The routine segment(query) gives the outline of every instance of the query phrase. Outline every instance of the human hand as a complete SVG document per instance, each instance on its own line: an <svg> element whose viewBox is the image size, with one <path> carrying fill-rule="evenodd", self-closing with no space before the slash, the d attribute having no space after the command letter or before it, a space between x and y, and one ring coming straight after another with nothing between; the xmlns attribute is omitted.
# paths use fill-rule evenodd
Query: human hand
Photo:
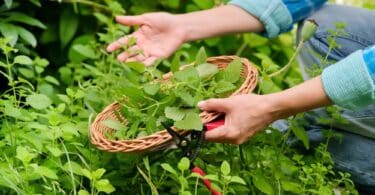
<svg viewBox="0 0 375 195"><path fill-rule="evenodd" d="M214 130L206 132L206 138L208 141L237 144L241 144L275 120L278 119L278 114L273 103L273 96L248 94L246 95L240 95L222 99L210 99L199 103L198 107L203 110L208 111L217 111L225 114L225 123L223 126L219 127Z"/></svg>
<svg viewBox="0 0 375 195"><path fill-rule="evenodd" d="M264 95L257 95L251 94L234 96L223 99L210 99L199 103L198 107L203 110L208 111L217 111L225 114L225 124L211 131L206 132L206 139L210 141L227 143L240 144L244 142L249 138L264 128L272 122L278 119L284 118L319 107L331 105L332 102L327 95L324 89L322 80L320 76L318 76L301 84L280 92Z"/></svg>
<svg viewBox="0 0 375 195"><path fill-rule="evenodd" d="M185 33L181 27L176 16L168 13L153 13L136 16L117 16L116 19L117 22L127 26L139 26L141 27L130 35L127 35L110 44L107 48L108 53L122 48L122 46L127 44L130 37L134 37L136 40L136 44L125 51L118 55L117 59L122 62L140 61L149 66L158 58L168 58L184 41Z"/></svg>

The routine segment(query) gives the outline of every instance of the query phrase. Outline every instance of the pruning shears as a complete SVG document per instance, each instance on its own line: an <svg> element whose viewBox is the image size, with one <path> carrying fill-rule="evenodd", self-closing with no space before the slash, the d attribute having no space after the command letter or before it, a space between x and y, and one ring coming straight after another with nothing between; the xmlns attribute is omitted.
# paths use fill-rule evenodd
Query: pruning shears
<svg viewBox="0 0 375 195"><path fill-rule="evenodd" d="M187 157L190 161L190 170L204 177L206 174L202 169L194 164L195 159L196 159L199 152L205 141L205 131L211 131L223 125L224 125L224 118L220 116L220 118L208 123L204 124L202 131L190 131L190 140L187 136L181 135L171 128L171 126L164 123L161 124L166 128L167 131L172 137L175 145L182 150L182 157ZM221 195L221 193L216 190L212 187L210 179L202 179L203 183L211 193L213 195Z"/></svg>

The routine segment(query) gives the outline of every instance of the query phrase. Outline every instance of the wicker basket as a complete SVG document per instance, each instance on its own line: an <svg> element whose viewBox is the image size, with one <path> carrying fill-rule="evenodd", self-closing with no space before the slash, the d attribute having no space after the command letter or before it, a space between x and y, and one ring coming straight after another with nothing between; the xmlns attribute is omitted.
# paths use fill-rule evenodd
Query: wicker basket
<svg viewBox="0 0 375 195"><path fill-rule="evenodd" d="M119 116L120 104L115 102L106 107L102 112L98 114L90 129L90 136L92 144L96 145L99 149L111 152L116 152L139 153L154 151L169 145L172 138L169 133L165 130L160 131L150 135L130 140L108 140L105 136L105 132L110 132L113 130L101 123L109 119L116 120L123 122L126 121L125 117ZM244 81L240 88L230 96L251 93L256 86L258 74L257 69L253 66L250 63L247 59L241 57L242 64L243 66L241 75L244 79ZM221 56L217 57L212 57L207 59L207 62L217 65L219 69L223 69L233 60L238 57L234 56ZM202 112L200 115L202 122L205 123L212 121L220 115L220 113L212 112ZM166 73L163 78L166 80L170 79L171 73ZM178 131L182 134L188 134L188 131Z"/></svg>

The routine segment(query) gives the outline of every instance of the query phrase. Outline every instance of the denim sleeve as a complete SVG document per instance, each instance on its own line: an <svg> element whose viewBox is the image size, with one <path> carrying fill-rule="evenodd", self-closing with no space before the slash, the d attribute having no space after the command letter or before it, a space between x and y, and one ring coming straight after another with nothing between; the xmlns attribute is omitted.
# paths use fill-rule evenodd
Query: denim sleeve
<svg viewBox="0 0 375 195"><path fill-rule="evenodd" d="M322 76L322 80L324 88L327 94L332 101L336 104L342 107L354 110L357 110L365 106L375 103L375 91L374 74L369 72L374 71L374 66L365 61L364 51L360 50L353 53L344 59L340 61L335 64L330 66L323 70Z"/></svg>
<svg viewBox="0 0 375 195"><path fill-rule="evenodd" d="M287 7L293 19L293 22L297 22L304 19L309 16L315 11L321 7L327 0L283 0L284 3Z"/></svg>
<svg viewBox="0 0 375 195"><path fill-rule="evenodd" d="M283 32L288 31L292 27L293 21L292 17L285 4L280 0L233 0L228 3L237 6L243 9L259 19L264 25L265 29L264 35L268 37L274 37L278 35Z"/></svg>
<svg viewBox="0 0 375 195"><path fill-rule="evenodd" d="M240 7L256 17L263 23L265 27L265 31L264 35L268 37L274 37L283 32L287 31L291 29L294 22L297 22L307 17L312 14L315 10L319 9L327 0L233 0L228 3Z"/></svg>
<svg viewBox="0 0 375 195"><path fill-rule="evenodd" d="M365 61L367 65L367 67L369 71L369 73L375 85L375 45L374 45L365 49L363 55Z"/></svg>

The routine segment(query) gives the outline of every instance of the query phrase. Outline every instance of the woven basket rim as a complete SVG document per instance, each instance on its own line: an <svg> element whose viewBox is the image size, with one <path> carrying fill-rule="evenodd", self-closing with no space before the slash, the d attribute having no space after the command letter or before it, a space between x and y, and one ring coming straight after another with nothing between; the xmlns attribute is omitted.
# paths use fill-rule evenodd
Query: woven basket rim
<svg viewBox="0 0 375 195"><path fill-rule="evenodd" d="M103 132L106 131L111 131L110 128L104 126L101 122L108 119L109 117L116 118L112 113L119 109L121 103L115 101L105 107L96 117L94 121L90 126L90 139L92 144L96 145L99 149L111 152L143 152L152 151L164 144L167 144L172 138L166 130L162 130L155 132L152 134L133 139L115 140L107 139ZM245 79L240 87L234 92L230 96L249 93L255 88L257 81L258 74L257 70L246 58L242 58L235 56L219 56L215 57L211 57L207 59L207 63L214 62L212 63L218 66L221 66L220 62L222 61L226 67L233 59L240 58L243 66L242 73L247 75L240 75ZM201 112L200 116L203 123L206 123L215 119L221 114L219 113L215 113ZM187 134L190 132L171 127L175 130L181 134ZM172 73L166 73L164 76L168 77ZM246 70L243 70L245 66Z"/></svg>

